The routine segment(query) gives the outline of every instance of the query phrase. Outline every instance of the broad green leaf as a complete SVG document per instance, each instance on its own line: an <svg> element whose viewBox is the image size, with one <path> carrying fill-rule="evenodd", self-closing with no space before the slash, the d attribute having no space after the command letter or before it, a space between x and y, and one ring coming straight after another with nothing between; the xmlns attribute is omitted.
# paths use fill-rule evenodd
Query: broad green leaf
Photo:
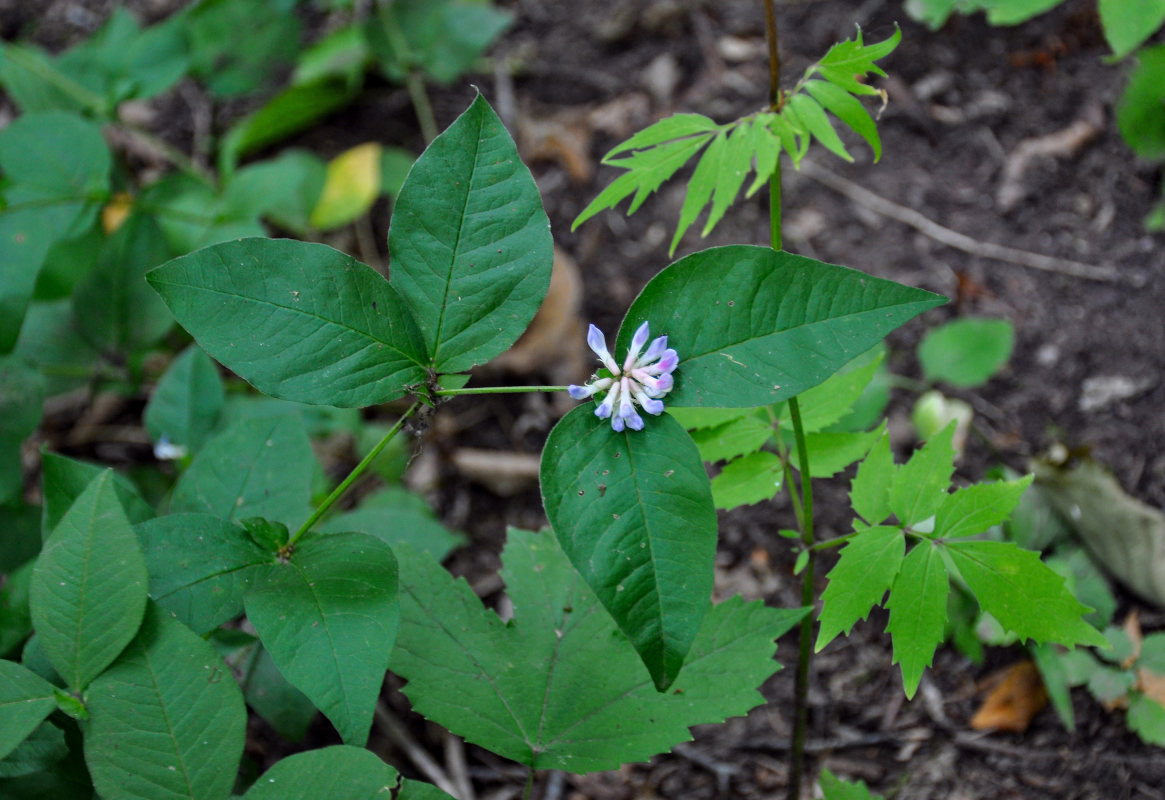
<svg viewBox="0 0 1165 800"><path fill-rule="evenodd" d="M389 488L367 498L357 509L331 517L316 525L315 530L320 533L361 532L378 538L394 548L401 543L407 543L420 551L428 553L438 560L442 560L450 552L466 542L466 537L445 527L422 498L400 488Z"/></svg>
<svg viewBox="0 0 1165 800"><path fill-rule="evenodd" d="M918 357L927 379L944 381L958 387L971 387L983 384L1007 364L1014 346L1014 327L1008 320L963 318L955 320L928 332L918 347Z"/></svg>
<svg viewBox="0 0 1165 800"><path fill-rule="evenodd" d="M1140 692L1132 692L1129 697L1129 709L1127 719L1127 724L1130 730L1137 734L1145 743L1160 746L1165 746L1165 707L1156 699Z"/></svg>
<svg viewBox="0 0 1165 800"><path fill-rule="evenodd" d="M1094 698L1102 703L1111 705L1123 700L1127 700L1130 693L1134 688L1137 682L1137 676L1132 671L1101 665L1088 678L1087 689Z"/></svg>
<svg viewBox="0 0 1165 800"><path fill-rule="evenodd" d="M166 306L146 283L145 273L168 259L171 253L161 229L151 216L134 214L103 244L95 268L78 285L73 295L74 317L83 336L100 351L124 353L138 351L159 341L173 327L173 319Z"/></svg>
<svg viewBox="0 0 1165 800"><path fill-rule="evenodd" d="M842 780L833 775L828 769L823 769L819 777L819 781L823 794L823 800L882 800L881 796L871 794L864 781L859 781L852 783Z"/></svg>
<svg viewBox="0 0 1165 800"><path fill-rule="evenodd" d="M1165 83L1160 78L1165 72L1165 44L1141 49L1136 56L1137 64L1117 105L1116 115L1118 127L1124 140L1137 155L1144 159L1159 160L1165 156Z"/></svg>
<svg viewBox="0 0 1165 800"><path fill-rule="evenodd" d="M873 606L881 603L883 597L895 582L905 555L905 535L896 527L872 527L855 535L840 552L839 560L828 576L829 582L822 596L823 608L819 618L819 630L814 652L819 652L840 633L848 634L857 620L864 620Z"/></svg>
<svg viewBox="0 0 1165 800"><path fill-rule="evenodd" d="M404 779L401 783L401 788L396 800L454 800L452 796L433 785L414 780Z"/></svg>
<svg viewBox="0 0 1165 800"><path fill-rule="evenodd" d="M988 21L993 25L1005 26L1020 24L1061 4L1064 0L991 0L983 3L986 7Z"/></svg>
<svg viewBox="0 0 1165 800"><path fill-rule="evenodd" d="M1142 641L1136 667L1149 670L1160 675L1165 675L1165 631L1146 635Z"/></svg>
<svg viewBox="0 0 1165 800"><path fill-rule="evenodd" d="M865 456L876 442L882 437L886 424L884 421L880 427L872 431L857 433L831 432L806 434L806 444L809 454L810 475L814 478L824 478L831 477ZM799 457L795 446L791 448L790 463L799 470Z"/></svg>
<svg viewBox="0 0 1165 800"><path fill-rule="evenodd" d="M416 160L416 156L411 152L402 148L394 147L381 147L380 152L379 166L380 174L380 191L382 195L395 199L399 194L410 171Z"/></svg>
<svg viewBox="0 0 1165 800"><path fill-rule="evenodd" d="M260 776L244 796L244 800L318 800L323 797L332 800L366 800L391 796L399 780L397 771L368 750L348 745L338 745L299 753L282 759Z"/></svg>
<svg viewBox="0 0 1165 800"><path fill-rule="evenodd" d="M53 666L75 691L82 690L113 661L137 632L146 608L148 574L132 526L119 502L111 470L106 470L83 491L49 537L37 562L30 588L31 615L43 649Z"/></svg>
<svg viewBox="0 0 1165 800"><path fill-rule="evenodd" d="M804 83L804 89L822 106L836 116L865 140L873 151L875 163L880 160L881 145L875 122L857 99L851 93L836 85L825 81L811 80Z"/></svg>
<svg viewBox="0 0 1165 800"><path fill-rule="evenodd" d="M470 69L489 46L511 22L511 15L483 3L458 0L411 1L394 4L368 27L368 38L375 52L379 55L382 68L391 79L403 82L409 69L419 68L438 82L448 84Z"/></svg>
<svg viewBox="0 0 1165 800"><path fill-rule="evenodd" d="M541 487L546 513L566 555L638 651L661 692L674 682L710 604L717 526L709 482L697 448L682 427L667 415L648 419L644 430L615 433L608 422L595 417L591 403L572 410L551 432L541 458Z"/></svg>
<svg viewBox="0 0 1165 800"><path fill-rule="evenodd" d="M1098 631L1081 618L1090 610L1078 602L1065 588L1064 579L1041 562L1037 553L1020 549L1012 543L979 541L952 541L947 543L947 551L960 574L985 611L993 615L1006 629L1015 633L1023 640L1030 638L1038 642L1054 642L1068 646L1079 644L1107 647L1109 643Z"/></svg>
<svg viewBox="0 0 1165 800"><path fill-rule="evenodd" d="M21 446L24 440L35 431L41 421L44 396L44 382L40 374L15 357L0 356L0 506L20 498L24 483L24 472L21 456Z"/></svg>
<svg viewBox="0 0 1165 800"><path fill-rule="evenodd" d="M669 404L666 408L667 413L675 418L685 429L691 431L718 427L757 413L757 409L713 408L704 408L700 407L688 408L673 406Z"/></svg>
<svg viewBox="0 0 1165 800"><path fill-rule="evenodd" d="M250 237L267 237L267 232L259 222L257 206L247 206L244 201L250 193L237 190L232 183L228 183L222 193L184 173L176 172L168 175L143 189L136 203L141 208L166 208L166 212L155 217L174 253L187 253L208 246ZM286 193L272 190L271 197L277 201L286 197Z"/></svg>
<svg viewBox="0 0 1165 800"><path fill-rule="evenodd" d="M309 698L289 683L279 670L269 652L257 638L240 632L221 629L214 634L216 646L236 676L247 703L258 715L268 722L277 733L292 742L301 742L319 712ZM247 639L240 645L222 641L230 634Z"/></svg>
<svg viewBox="0 0 1165 800"><path fill-rule="evenodd" d="M246 716L241 693L227 668L211 646L157 606L150 605L140 632L113 666L93 681L86 696L89 718L84 742L86 759L98 794L110 800L163 800L225 798L234 784L237 766L243 750Z"/></svg>
<svg viewBox="0 0 1165 800"><path fill-rule="evenodd" d="M944 640L945 632L947 599L950 588L946 566L936 546L928 540L920 540L904 559L885 606L891 612L887 632L891 634L893 645L893 662L901 665L904 689L908 699L913 697L925 668L931 664L936 647Z"/></svg>
<svg viewBox="0 0 1165 800"><path fill-rule="evenodd" d="M616 352L625 352L635 328L647 319L655 332L667 335L680 360L668 403L680 406L714 406L735 408L766 405L796 395L824 381L851 359L870 349L887 333L923 311L945 301L941 296L800 256L761 247L740 245L714 248L694 253L670 265L653 278L630 307L619 333Z"/></svg>
<svg viewBox="0 0 1165 800"><path fill-rule="evenodd" d="M310 227L309 216L316 205L324 186L327 170L325 162L313 153L305 150L287 149L272 159L251 163L229 176L215 206L222 219L252 219L262 216L291 231L305 231Z"/></svg>
<svg viewBox="0 0 1165 800"><path fill-rule="evenodd" d="M785 113L794 114L802 126L819 142L837 156L848 162L852 162L853 158L848 152L829 120L821 104L810 95L796 94L789 98Z"/></svg>
<svg viewBox="0 0 1165 800"><path fill-rule="evenodd" d="M183 15L183 25L190 42L191 72L205 84L212 94L221 97L231 97L253 92L272 80L280 67L294 59L300 45L301 24L298 16L288 12L287 4L279 0L209 0L191 6ZM237 47L237 37L245 31L248 47Z"/></svg>
<svg viewBox="0 0 1165 800"><path fill-rule="evenodd" d="M1032 481L1033 476L1029 475L1015 481L1004 481L974 485L962 488L944 498L936 513L934 536L938 538L969 536L982 533L992 526L1000 524L1006 520Z"/></svg>
<svg viewBox="0 0 1165 800"><path fill-rule="evenodd" d="M890 489L895 480L897 469L894 463L888 436L883 436L874 445L858 469L851 485L850 498L853 511L869 524L875 525L885 520L891 514L890 499Z"/></svg>
<svg viewBox="0 0 1165 800"><path fill-rule="evenodd" d="M726 173L722 163L727 149L728 134L722 129L714 135L697 164L688 183L688 189L681 208L679 220L669 248L669 255L673 254L684 232L693 224L704 208L710 201L718 183Z"/></svg>
<svg viewBox="0 0 1165 800"><path fill-rule="evenodd" d="M0 759L4 758L29 736L56 707L53 686L42 678L24 667L11 661L0 661Z"/></svg>
<svg viewBox="0 0 1165 800"><path fill-rule="evenodd" d="M326 78L342 78L348 85L358 85L371 59L371 53L365 32L359 25L344 25L329 32L307 47L299 54L291 80L293 85L307 84Z"/></svg>
<svg viewBox="0 0 1165 800"><path fill-rule="evenodd" d="M290 559L269 569L265 581L251 590L244 599L247 615L284 676L307 696L330 719L346 744L364 745L399 624L397 564L391 550L382 541L358 532L306 538L298 543Z"/></svg>
<svg viewBox="0 0 1165 800"><path fill-rule="evenodd" d="M802 428L805 433L814 433L828 428L843 418L861 396L881 364L884 356L880 353L867 363L848 371L837 372L822 383L802 393L799 397ZM793 431L792 421L787 415L782 415L781 428Z"/></svg>
<svg viewBox="0 0 1165 800"><path fill-rule="evenodd" d="M1029 649L1029 653L1037 667L1051 704L1067 730L1075 731L1075 716L1070 694L1070 686L1062 659L1053 646L1045 644L1034 644Z"/></svg>
<svg viewBox="0 0 1165 800"><path fill-rule="evenodd" d="M368 142L348 149L328 162L325 182L321 193L309 219L314 228L329 230L347 225L367 212L380 193L381 172L380 168L381 146L375 142Z"/></svg>
<svg viewBox="0 0 1165 800"><path fill-rule="evenodd" d="M0 78L6 93L25 114L50 111L72 111L95 110L97 105L101 105L101 99L68 76L62 76L53 59L40 49L27 43L6 43L0 44Z"/></svg>
<svg viewBox="0 0 1165 800"><path fill-rule="evenodd" d="M404 689L418 712L472 741L535 769L561 769L578 773L615 768L622 763L646 759L690 738L688 727L742 714L764 700L755 690L779 665L772 661L773 639L794 626L805 615L803 609L775 610L736 597L711 609L694 641L686 666L669 692L659 693L637 654L569 563L551 533L535 534L511 529L503 555L503 577L515 607L514 619L505 624L475 596L464 579L455 580L432 559L402 546L402 626L390 667L409 682Z"/></svg>
<svg viewBox="0 0 1165 800"><path fill-rule="evenodd" d="M103 221L117 210L124 209L128 214L129 206L115 199L103 206L100 217L92 214L92 224L86 229L69 238L59 239L52 244L45 256L34 286L33 301L55 300L70 297L77 286L93 269L106 238Z"/></svg>
<svg viewBox="0 0 1165 800"><path fill-rule="evenodd" d="M32 632L29 599L30 584L35 562L30 560L15 568L7 567L2 571L7 575L4 583L0 588L0 655L12 655Z"/></svg>
<svg viewBox="0 0 1165 800"><path fill-rule="evenodd" d="M42 453L42 483L44 498L42 525L43 537L47 539L75 501L95 479L107 472L106 468L47 451ZM137 524L154 517L154 511L146 502L129 479L115 471L113 475L113 485L116 497L131 524Z"/></svg>
<svg viewBox="0 0 1165 800"><path fill-rule="evenodd" d="M397 198L389 233L393 284L414 314L429 352L428 364L440 372L457 372L487 361L510 347L533 318L548 289L552 263L552 242L547 218L533 177L518 156L515 144L488 103L479 95L468 109L426 149L414 165Z"/></svg>
<svg viewBox="0 0 1165 800"><path fill-rule="evenodd" d="M267 566L275 564L275 555L260 548L239 525L205 514L175 513L142 523L135 527L149 573L149 594L154 601L201 636L242 613L244 594L264 577Z"/></svg>
<svg viewBox="0 0 1165 800"><path fill-rule="evenodd" d="M190 454L196 453L209 439L217 421L224 399L224 389L216 365L196 344L191 344L171 362L155 388L144 411L143 420L146 429L155 443L164 439L174 445L185 448Z"/></svg>
<svg viewBox="0 0 1165 800"><path fill-rule="evenodd" d="M773 436L773 426L752 413L713 428L700 429L693 432L692 437L696 444L704 461L713 462L732 459L744 454L755 452Z"/></svg>
<svg viewBox="0 0 1165 800"><path fill-rule="evenodd" d="M343 406L368 406L404 395L410 385L424 383L425 349L412 315L400 295L371 268L327 246L291 240L244 239L211 246L171 261L148 273L148 280L203 349L266 394L299 402Z"/></svg>
<svg viewBox="0 0 1165 800"><path fill-rule="evenodd" d="M62 763L69 755L69 748L66 743L64 731L50 721L45 721L35 728L29 736L0 761L0 779L20 777L50 770L58 770ZM45 796L56 800L60 795L46 794ZM9 798L9 794L5 792L4 797ZM8 788L0 785L0 789Z"/></svg>
<svg viewBox="0 0 1165 800"><path fill-rule="evenodd" d="M638 150L629 155L615 159L604 159L605 163L627 170L608 185L572 222L572 231L588 219L604 209L613 208L634 192L627 214L633 214L650 195L675 173L712 138L714 132L710 131L661 143L648 149Z"/></svg>
<svg viewBox="0 0 1165 800"><path fill-rule="evenodd" d="M933 31L940 29L945 23L951 14L960 6L961 0L904 0L903 7L906 13L915 20L924 23Z"/></svg>
<svg viewBox="0 0 1165 800"><path fill-rule="evenodd" d="M226 520L238 520L256 516L278 521L293 527L306 519L312 475L316 464L302 420L296 414L281 415L241 421L232 425L206 444L175 486L170 508L171 512L192 512L208 514Z"/></svg>
<svg viewBox="0 0 1165 800"><path fill-rule="evenodd" d="M1110 626L1101 632L1108 642L1110 649L1098 651L1097 656L1113 664L1122 665L1132 662L1136 657L1136 646L1128 632L1121 628L1114 626Z"/></svg>
<svg viewBox="0 0 1165 800"><path fill-rule="evenodd" d="M1116 58L1123 58L1135 49L1165 23L1165 0L1098 0L1098 9L1105 36Z"/></svg>
<svg viewBox="0 0 1165 800"><path fill-rule="evenodd" d="M714 504L717 509L727 510L772 499L780 491L783 481L783 464L776 454L766 451L761 451L746 455L728 463L712 481L711 486Z"/></svg>
<svg viewBox="0 0 1165 800"><path fill-rule="evenodd" d="M953 423L932 438L905 463L897 469L889 494L890 509L902 524L915 525L931 517L946 500L951 479L954 469L954 452L951 443L955 427Z"/></svg>

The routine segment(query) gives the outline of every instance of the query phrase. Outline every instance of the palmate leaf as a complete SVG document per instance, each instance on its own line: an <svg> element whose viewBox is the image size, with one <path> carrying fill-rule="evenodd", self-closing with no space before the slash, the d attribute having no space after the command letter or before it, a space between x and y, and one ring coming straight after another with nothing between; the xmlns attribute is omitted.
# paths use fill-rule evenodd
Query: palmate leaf
<svg viewBox="0 0 1165 800"><path fill-rule="evenodd" d="M871 74L886 78L886 73L874 62L890 54L899 44L901 37L901 30L896 28L895 33L881 42L865 45L860 28L854 38L834 44L821 60L807 69L805 75L807 79L816 72L830 82L853 94L866 95L877 95L877 90L857 79Z"/></svg>
<svg viewBox="0 0 1165 800"><path fill-rule="evenodd" d="M913 454L907 463L899 467L889 490L889 507L903 525L914 525L928 519L948 497L947 491L954 469L954 450L951 443L954 432L954 423L950 423L945 429L934 436L920 449Z"/></svg>
<svg viewBox="0 0 1165 800"><path fill-rule="evenodd" d="M515 609L514 619L505 624L475 596L464 579L455 580L433 560L406 547L400 549L402 584L402 625L389 667L409 681L404 690L418 712L503 756L538 769L560 769L578 773L615 768L622 763L644 760L690 738L688 727L741 714L763 701L756 689L775 669L773 640L804 617L804 609L778 610L734 598L711 609L695 638L687 664L669 692L659 693L636 653L548 533L536 534L511 529L503 556L503 576Z"/></svg>
<svg viewBox="0 0 1165 800"><path fill-rule="evenodd" d="M856 534L840 552L839 560L829 574L829 582L822 596L823 606L815 652L819 651L840 633L848 634L854 623L866 617L873 606L880 603L898 575L905 553L905 536L899 528L879 525Z"/></svg>
<svg viewBox="0 0 1165 800"><path fill-rule="evenodd" d="M565 553L635 647L661 691L674 682L709 607L716 542L716 520L709 483L697 448L678 422L666 415L648 421L644 431L613 432L608 421L596 418L590 405L575 408L552 429L541 458L541 487L546 512Z"/></svg>
<svg viewBox="0 0 1165 800"><path fill-rule="evenodd" d="M780 491L783 481L783 463L774 452L760 451L745 455L727 464L711 482L714 504L717 509L729 510L738 506L752 504L772 499Z"/></svg>
<svg viewBox="0 0 1165 800"><path fill-rule="evenodd" d="M944 640L947 615L947 599L950 591L948 574L943 560L936 546L931 541L922 539L913 547L902 562L886 603L891 616L886 631L891 634L893 645L893 663L900 664L905 692L908 698L913 697L925 668L931 664L936 647Z"/></svg>

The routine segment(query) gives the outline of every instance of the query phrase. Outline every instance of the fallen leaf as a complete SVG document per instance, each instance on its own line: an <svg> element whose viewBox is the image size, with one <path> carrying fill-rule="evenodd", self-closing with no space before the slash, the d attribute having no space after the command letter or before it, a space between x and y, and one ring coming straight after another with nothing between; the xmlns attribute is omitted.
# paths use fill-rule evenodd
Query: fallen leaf
<svg viewBox="0 0 1165 800"><path fill-rule="evenodd" d="M970 727L977 730L993 729L1017 732L1025 731L1036 714L1047 705L1048 697L1037 667L1031 660L1023 660L990 676L984 683L992 687L984 701L970 721Z"/></svg>

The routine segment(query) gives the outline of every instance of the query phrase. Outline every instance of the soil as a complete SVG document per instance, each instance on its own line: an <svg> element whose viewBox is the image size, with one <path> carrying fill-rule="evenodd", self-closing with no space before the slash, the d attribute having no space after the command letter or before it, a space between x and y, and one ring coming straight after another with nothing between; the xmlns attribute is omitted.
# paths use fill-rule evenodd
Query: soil
<svg viewBox="0 0 1165 800"><path fill-rule="evenodd" d="M1028 459L1055 444L1086 451L1113 471L1126 491L1158 509L1165 504L1165 239L1145 233L1141 223L1161 194L1161 167L1136 160L1117 133L1113 111L1128 65L1108 65L1093 0L1073 0L1021 27L992 29L981 16L954 19L937 33L911 22L897 0L786 0L777 4L785 86L813 59L860 24L867 41L880 41L901 26L903 44L883 62L890 101L881 119L883 159L875 165L866 146L853 141L854 165L815 150L814 162L877 195L979 243L966 253L895 219L885 203L859 203L821 182L820 171L787 172L784 185L785 249L945 294L954 300L892 335L890 367L900 376L920 377L913 349L928 327L961 316L1006 317L1016 328L1016 347L1007 371L979 390L947 390L973 404L977 421L958 475L972 481L998 463L1023 471ZM483 74L431 93L439 125L446 126L470 102L475 83L509 123L542 191L557 245L575 260L583 281L582 318L612 332L641 286L669 261L667 248L683 196L681 183L668 184L633 216L607 211L571 233L570 222L617 171L597 165L601 155L632 132L673 111L694 111L725 122L767 104L763 11L757 0L508 0L516 22L492 53L513 75ZM901 798L1165 798L1165 754L1126 731L1122 711L1108 712L1079 690L1072 695L1078 728L1067 732L1048 709L1024 733L973 733L966 725L978 702L977 681L1021 656L1018 649L992 651L979 667L948 647L941 650L914 700L905 702L880 613L816 657L811 697L811 764L866 783L874 792ZM536 485L520 480L502 493L458 469L452 456L463 447L535 454L562 408L536 395L448 405L439 411L426 454L414 463L412 477L449 525L468 532L472 544L453 556L449 566L496 602L498 558L507 524L537 528L545 523ZM589 776L541 775L534 796L580 798L784 798L793 672L785 668L762 689L769 702L743 718L694 730L694 741L649 763ZM791 557L771 532L793 523L786 503L722 514L719 592L741 591L779 606L798 605ZM403 90L385 85L300 140L327 155L372 138L420 151L423 144ZM768 206L761 196L736 205L706 241L689 232L676 257L713 244L768 242ZM482 798L518 797L524 773L472 746L467 767ZM821 537L848 531L844 478L819 488ZM906 420L914 394L895 390L890 425L900 457L913 445ZM391 704L439 761L444 739L391 692ZM991 243L1050 257L1051 271L989 256ZM257 721L251 753L266 761L289 751ZM1165 615L1124 594L1122 612L1139 606L1146 631L1165 626ZM1032 141L1060 133L1056 154L1016 161ZM190 119L175 118L165 134L188 147ZM521 375L483 377L525 383L553 377L550 366ZM68 41L68 16L60 15L63 34L45 22L46 41ZM309 736L313 747L333 739L323 721ZM790 664L797 643L785 637L778 658ZM1103 268L1099 277L1079 277L1073 263ZM1124 389L1093 403L1096 386ZM142 1L150 19L168 4ZM50 7L105 5L56 2ZM403 754L388 755L411 771Z"/></svg>

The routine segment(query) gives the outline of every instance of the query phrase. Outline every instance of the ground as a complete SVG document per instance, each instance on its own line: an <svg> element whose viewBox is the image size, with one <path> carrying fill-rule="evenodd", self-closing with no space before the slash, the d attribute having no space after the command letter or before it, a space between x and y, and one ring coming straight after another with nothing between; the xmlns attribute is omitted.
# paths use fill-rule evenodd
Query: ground
<svg viewBox="0 0 1165 800"><path fill-rule="evenodd" d="M906 377L919 377L912 349L927 328L958 316L1004 317L1016 324L1016 348L1008 369L983 389L957 392L975 407L978 425L958 474L972 481L998 463L1024 471L1029 458L1059 443L1109 465L1127 492L1158 509L1165 503L1165 330L1162 237L1145 234L1141 222L1160 194L1161 168L1135 160L1116 132L1114 110L1127 65L1108 65L1093 0L1074 0L1022 27L992 28L980 17L954 19L938 33L913 24L896 0L786 0L777 6L786 87L808 63L859 25L868 41L882 40L900 26L903 44L883 62L890 102L880 120L884 152L878 165L857 142L852 166L815 150L815 167L785 174L785 248L947 295L954 300L891 336L891 368ZM758 0L509 0L516 22L493 52L504 68L471 77L514 132L540 186L557 246L576 263L583 287L581 318L612 332L641 286L669 261L666 250L682 199L682 187L669 185L632 217L607 211L571 233L571 220L616 173L597 166L600 155L630 133L672 111L695 111L724 122L764 106L767 96L763 14ZM1120 711L1110 714L1078 690L1073 697L1079 726L1069 733L1048 710L1023 734L970 732L978 680L1018 657L1018 649L991 651L981 667L944 648L914 700L905 702L880 614L819 654L813 672L810 751L814 762L886 796L906 798L1165 798L1165 755L1126 731ZM562 406L527 397L451 403L441 410L413 476L449 525L468 532L472 544L452 558L451 568L496 602L498 557L506 524L535 528L545 523L537 487L519 471L508 486L491 485L457 459L468 447L535 456ZM783 798L790 722L791 670L785 669L763 688L769 703L742 719L696 729L694 742L645 764L593 776L541 776L535 795L546 798ZM779 502L721 516L720 592L743 591L783 607L797 605L791 555L771 533L792 523L791 509ZM327 155L372 138L419 150L422 143L402 90L385 86L302 139ZM718 243L767 243L768 208L760 196L737 204L706 242L689 232L676 256ZM466 762L481 798L515 797L521 789L522 771L471 747ZM822 537L846 531L845 482L820 489ZM439 125L445 126L468 104L473 92L468 81L432 91ZM436 754L446 740L394 694L392 703L414 737ZM913 394L900 389L891 408L891 428L900 457L912 446L906 419ZM521 375L481 374L484 381L581 380L587 369L564 378L538 360ZM1162 611L1122 594L1122 612L1137 606L1146 631L1165 626ZM256 725L255 756L269 758L281 748ZM409 760L380 734L372 742L410 769ZM796 641L785 637L778 658L790 664ZM62 41L81 17L60 15ZM174 120L172 134L180 145L189 120ZM157 16L169 4L143 2L138 9ZM323 722L311 734L317 745L331 740ZM104 6L56 1L51 9Z"/></svg>

